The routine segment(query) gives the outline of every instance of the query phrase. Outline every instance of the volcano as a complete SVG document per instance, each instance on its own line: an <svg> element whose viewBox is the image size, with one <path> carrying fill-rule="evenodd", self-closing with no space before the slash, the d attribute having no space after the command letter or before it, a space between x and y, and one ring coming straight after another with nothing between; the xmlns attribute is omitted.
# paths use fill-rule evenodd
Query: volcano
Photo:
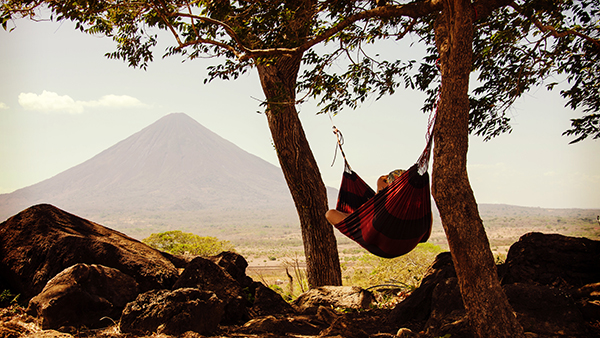
<svg viewBox="0 0 600 338"><path fill-rule="evenodd" d="M100 153L89 160L44 181L8 194L0 194L0 218L4 219L35 204L48 203L85 217L113 214L139 215L148 212L154 213L212 211L219 212L248 210L254 213L263 209L294 210L294 205L280 168L247 152L209 130L184 113L174 113L164 117L142 130Z"/></svg>

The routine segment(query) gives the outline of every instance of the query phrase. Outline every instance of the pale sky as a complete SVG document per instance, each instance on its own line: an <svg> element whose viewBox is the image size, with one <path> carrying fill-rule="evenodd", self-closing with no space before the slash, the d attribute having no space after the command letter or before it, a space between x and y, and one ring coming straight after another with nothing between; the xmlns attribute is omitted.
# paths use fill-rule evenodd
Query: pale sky
<svg viewBox="0 0 600 338"><path fill-rule="evenodd" d="M71 23L33 22L18 19L14 32L0 31L0 162L0 193L8 193L51 177L90 158L170 113L184 112L206 127L249 152L278 165L265 117L259 104L264 97L255 69L237 81L216 81L203 85L207 66L217 62L213 60L196 60L183 63L179 57L161 58L163 49L159 48L147 71L129 68L121 61L106 59L104 53L114 51L114 43L108 38L89 36L74 30ZM510 110L514 131L487 142L471 136L468 163L469 177L478 202L549 208L600 208L600 142L589 140L568 146L569 138L560 135L569 127L569 119L579 115L567 108L557 92L548 93L544 88L529 93ZM343 133L346 141L344 149L351 165L367 182L374 185L377 177L397 168L407 168L416 161L425 144L427 117L420 110L424 96L418 92L399 90L396 95L377 101L371 100L355 111L346 109L332 119ZM312 101L297 107L326 185L338 188L344 164L339 157L331 168L336 145L329 116L315 114L317 109ZM404 51L404 47L387 50L391 54Z"/></svg>

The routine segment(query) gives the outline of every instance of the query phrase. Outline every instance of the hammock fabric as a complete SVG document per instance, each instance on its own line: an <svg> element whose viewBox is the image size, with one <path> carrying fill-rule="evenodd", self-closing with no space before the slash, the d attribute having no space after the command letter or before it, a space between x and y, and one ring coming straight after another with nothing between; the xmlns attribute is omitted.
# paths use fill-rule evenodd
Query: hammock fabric
<svg viewBox="0 0 600 338"><path fill-rule="evenodd" d="M430 121L427 138L427 144L417 163L397 178L387 187L376 194L349 166L341 147L339 131L334 127L334 131L338 136L338 144L344 156L345 166L337 203L336 210L351 214L335 226L338 230L373 254L385 258L393 258L406 254L415 248L419 243L427 241L431 233L432 217L429 178L427 170L432 145L430 129L434 121Z"/></svg>

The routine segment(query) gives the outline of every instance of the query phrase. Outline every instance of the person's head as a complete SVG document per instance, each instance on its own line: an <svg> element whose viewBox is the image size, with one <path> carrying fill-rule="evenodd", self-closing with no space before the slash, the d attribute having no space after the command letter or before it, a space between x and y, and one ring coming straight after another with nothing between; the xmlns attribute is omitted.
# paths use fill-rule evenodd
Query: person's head
<svg viewBox="0 0 600 338"><path fill-rule="evenodd" d="M407 170L397 169L388 174L387 183L390 184L398 177L399 177Z"/></svg>

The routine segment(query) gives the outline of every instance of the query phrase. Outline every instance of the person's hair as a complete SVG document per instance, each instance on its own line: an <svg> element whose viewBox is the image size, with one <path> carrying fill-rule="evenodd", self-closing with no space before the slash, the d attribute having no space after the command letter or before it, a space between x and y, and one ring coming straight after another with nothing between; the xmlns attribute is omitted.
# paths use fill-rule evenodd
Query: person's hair
<svg viewBox="0 0 600 338"><path fill-rule="evenodd" d="M388 174L387 183L390 184L398 177L399 177L407 170L397 169L395 170L394 170Z"/></svg>

